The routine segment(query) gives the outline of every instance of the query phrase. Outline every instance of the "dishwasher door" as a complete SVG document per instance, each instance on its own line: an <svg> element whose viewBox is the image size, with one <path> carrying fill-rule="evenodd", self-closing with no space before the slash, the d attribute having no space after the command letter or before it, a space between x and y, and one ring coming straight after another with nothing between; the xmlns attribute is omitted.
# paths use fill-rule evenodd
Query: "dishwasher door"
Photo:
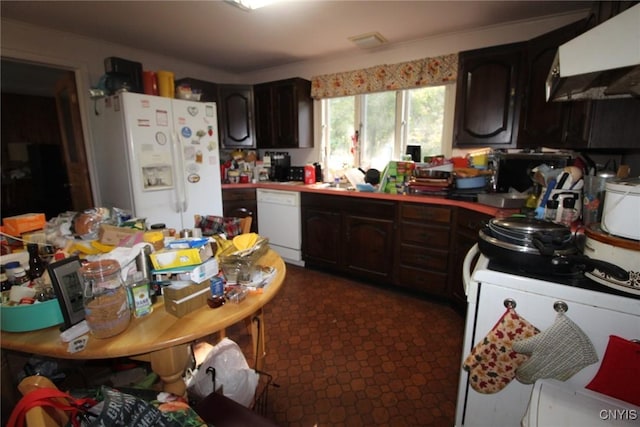
<svg viewBox="0 0 640 427"><path fill-rule="evenodd" d="M301 253L301 226L300 193L296 191L287 191L264 189L257 189L258 225L260 235L269 239L269 245L286 261L299 265L303 265Z"/></svg>

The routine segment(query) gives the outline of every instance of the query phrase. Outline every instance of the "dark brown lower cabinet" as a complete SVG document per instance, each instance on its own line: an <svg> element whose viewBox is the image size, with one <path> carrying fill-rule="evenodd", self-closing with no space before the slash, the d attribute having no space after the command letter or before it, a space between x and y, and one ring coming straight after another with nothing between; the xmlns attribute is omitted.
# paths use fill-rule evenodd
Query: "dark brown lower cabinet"
<svg viewBox="0 0 640 427"><path fill-rule="evenodd" d="M462 281L462 267L465 255L477 240L478 232L492 216L459 207L424 203L402 202L302 192L301 196L302 222L302 255L306 265L311 268L319 268L337 274L373 282L385 286L401 288L448 302L462 313L466 310L466 298Z"/></svg>
<svg viewBox="0 0 640 427"><path fill-rule="evenodd" d="M314 207L309 207L304 205L304 195L303 195L302 218L302 244L303 258L307 264L318 265L333 268L338 268L340 260L339 255L341 244L340 230L341 216L340 212L334 212Z"/></svg>
<svg viewBox="0 0 640 427"><path fill-rule="evenodd" d="M305 264L311 267L319 267L346 274L358 278L370 280L380 283L389 283L392 277L395 210L395 202L340 196L306 193L301 194L302 213L302 251Z"/></svg>
<svg viewBox="0 0 640 427"><path fill-rule="evenodd" d="M449 207L412 203L399 203L399 228L396 239L397 251L396 271L394 283L398 286L422 292L429 295L441 297L448 297L448 281L451 211Z"/></svg>
<svg viewBox="0 0 640 427"><path fill-rule="evenodd" d="M488 215L481 213L461 208L456 208L456 220L455 218L456 229L454 241L451 251L453 260L450 277L450 291L449 298L451 303L458 311L462 312L466 311L467 301L463 283L463 271L462 267L466 255L469 250L478 241L478 231L485 226L492 217Z"/></svg>

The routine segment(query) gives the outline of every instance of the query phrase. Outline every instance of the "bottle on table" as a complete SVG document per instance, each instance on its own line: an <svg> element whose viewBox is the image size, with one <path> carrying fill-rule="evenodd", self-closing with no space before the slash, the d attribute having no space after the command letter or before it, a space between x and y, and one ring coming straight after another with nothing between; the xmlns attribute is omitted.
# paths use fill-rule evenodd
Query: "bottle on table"
<svg viewBox="0 0 640 427"><path fill-rule="evenodd" d="M34 243L28 243L27 246L27 250L29 254L29 276L32 281L42 276L45 272L46 266L39 253L39 248L38 244Z"/></svg>

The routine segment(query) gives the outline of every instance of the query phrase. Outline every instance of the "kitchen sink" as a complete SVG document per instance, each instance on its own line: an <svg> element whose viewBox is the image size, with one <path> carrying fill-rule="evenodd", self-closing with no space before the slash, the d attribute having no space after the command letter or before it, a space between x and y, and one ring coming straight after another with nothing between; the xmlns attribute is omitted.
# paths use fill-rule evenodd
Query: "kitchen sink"
<svg viewBox="0 0 640 427"><path fill-rule="evenodd" d="M355 191L355 188L349 183L341 183L337 184L331 183L316 183L308 185L309 188L322 189L332 190L339 191Z"/></svg>

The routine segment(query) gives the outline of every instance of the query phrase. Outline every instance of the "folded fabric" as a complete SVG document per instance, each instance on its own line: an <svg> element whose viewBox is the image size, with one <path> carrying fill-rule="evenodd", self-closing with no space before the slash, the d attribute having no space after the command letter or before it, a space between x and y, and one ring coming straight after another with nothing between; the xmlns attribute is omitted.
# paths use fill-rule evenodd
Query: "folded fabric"
<svg viewBox="0 0 640 427"><path fill-rule="evenodd" d="M532 356L517 368L516 377L519 381L525 384L533 384L537 379L552 378L562 381L566 380L585 367L598 361L598 357L592 343L582 330L561 311L557 317L554 323L546 330L535 336L514 342L513 349L517 352Z"/></svg>
<svg viewBox="0 0 640 427"><path fill-rule="evenodd" d="M528 359L528 356L514 352L511 345L516 340L530 337L539 332L536 328L517 314L513 308L508 308L491 330L482 340L477 343L463 362L463 368L469 372L469 383L472 388L479 393L488 394L497 392L504 388L515 376L516 368Z"/></svg>
<svg viewBox="0 0 640 427"><path fill-rule="evenodd" d="M242 233L241 224L241 218L235 217L223 217L212 215L208 215L206 216L196 217L195 226L201 229L203 236L209 236L217 234L225 234L227 238L231 238Z"/></svg>
<svg viewBox="0 0 640 427"><path fill-rule="evenodd" d="M601 364L598 371L595 376L585 388L640 406L640 342L634 341L630 341L618 336L610 335L607 347Z"/></svg>

